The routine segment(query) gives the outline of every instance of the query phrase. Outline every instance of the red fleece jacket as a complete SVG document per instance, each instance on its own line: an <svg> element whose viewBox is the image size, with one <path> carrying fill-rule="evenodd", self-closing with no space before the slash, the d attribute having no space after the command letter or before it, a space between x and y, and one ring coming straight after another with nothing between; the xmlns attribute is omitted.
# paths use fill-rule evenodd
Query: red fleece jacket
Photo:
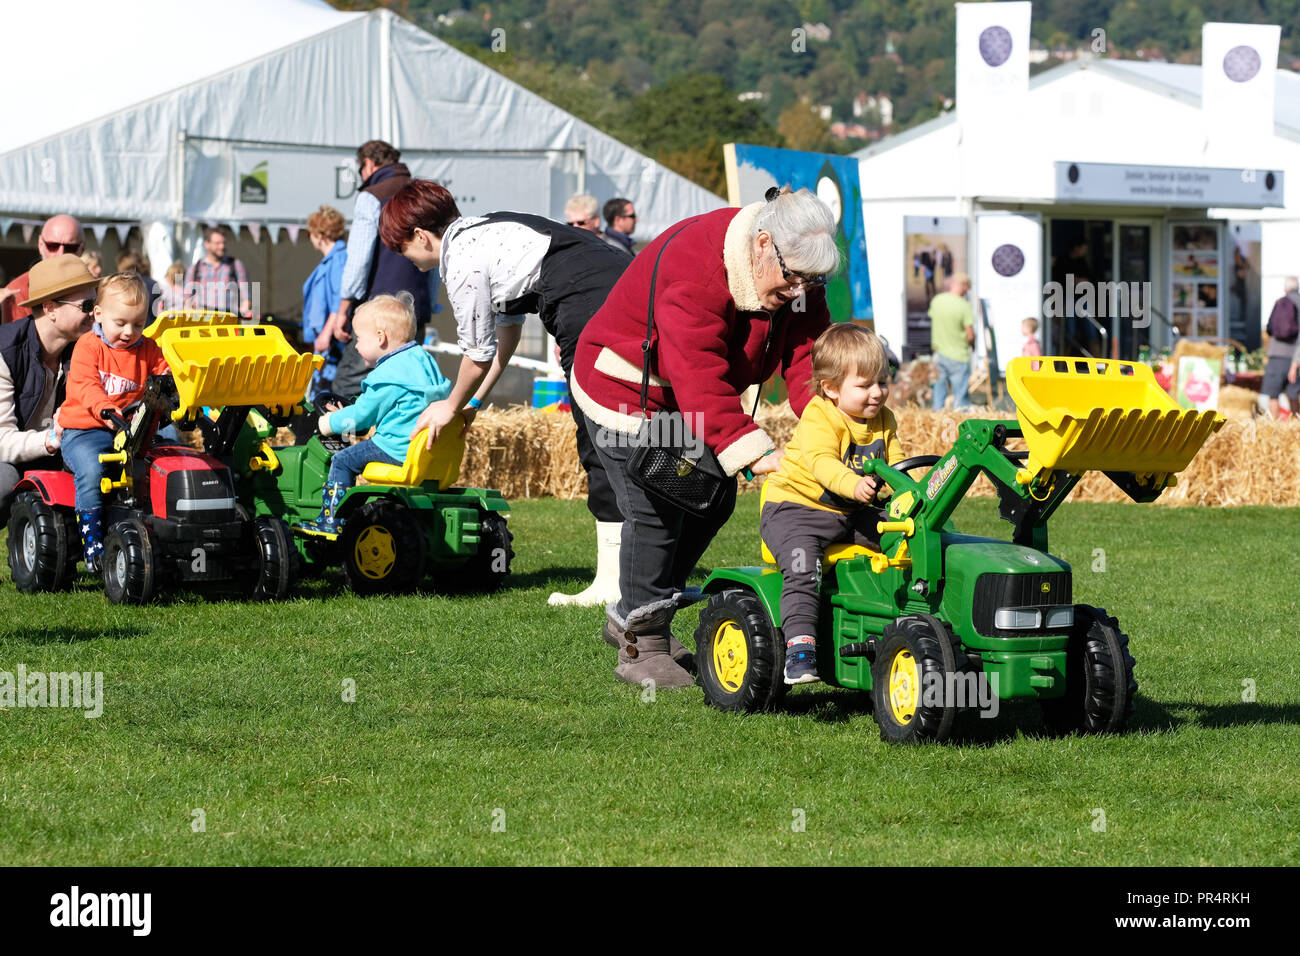
<svg viewBox="0 0 1300 956"><path fill-rule="evenodd" d="M120 411L143 395L149 374L165 374L169 369L158 344L143 336L132 348L112 349L94 330L81 336L74 349L68 375L65 401L60 410L59 421L63 428L85 429L110 427L99 417L102 409L111 408Z"/></svg>
<svg viewBox="0 0 1300 956"><path fill-rule="evenodd" d="M635 431L635 421L624 417L639 410L640 375L652 270L661 247L674 235L660 262L656 286L655 326L657 334L651 366L652 381L646 409L651 413L663 409L683 411L690 426L718 456L724 469L732 475L773 446L738 397L750 385L763 382L779 371L786 382L795 415L801 414L810 397L811 345L830 322L823 289L805 295L804 311L795 311L798 299L774 313L738 310L729 285L724 248L728 227L742 210L727 208L700 215L670 228L636 256L580 336L574 362L575 400L592 421L618 431ZM734 265L743 258L743 272L751 269L744 242L737 229L728 252ZM752 273L735 278L752 288Z"/></svg>

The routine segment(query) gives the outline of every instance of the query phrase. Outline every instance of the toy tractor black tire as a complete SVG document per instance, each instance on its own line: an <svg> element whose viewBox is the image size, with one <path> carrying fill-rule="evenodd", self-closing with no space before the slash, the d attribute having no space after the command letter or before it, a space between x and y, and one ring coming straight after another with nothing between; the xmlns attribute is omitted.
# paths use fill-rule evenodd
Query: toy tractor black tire
<svg viewBox="0 0 1300 956"><path fill-rule="evenodd" d="M948 677L964 669L965 657L959 654L951 634L945 625L929 615L910 615L899 618L885 626L872 668L872 686L874 713L883 741L894 743L942 742L951 735L959 707L946 689L954 685ZM926 703L926 688L944 688L939 703Z"/></svg>
<svg viewBox="0 0 1300 956"><path fill-rule="evenodd" d="M712 595L702 614L695 635L696 682L702 687L707 704L725 711L750 713L770 710L779 702L787 688L784 682L784 644L777 629L773 627L763 604L751 591L743 588L729 588Z"/></svg>
<svg viewBox="0 0 1300 956"><path fill-rule="evenodd" d="M105 536L102 569L105 594L113 604L143 605L151 600L157 587L159 574L157 547L147 527L136 517L113 524Z"/></svg>
<svg viewBox="0 0 1300 956"><path fill-rule="evenodd" d="M1076 733L1118 733L1124 730L1133 712L1138 685L1133 673L1135 662L1129 651L1129 637L1120 631L1118 621L1102 609L1076 604L1074 625L1067 648L1066 692L1063 697L1043 700L1041 706L1044 723L1050 735L1061 736Z"/></svg>
<svg viewBox="0 0 1300 956"><path fill-rule="evenodd" d="M438 571L435 575L434 584L439 591L450 593L490 593L499 589L508 575L514 555L512 544L513 534L509 531L506 518L497 512L480 512L479 519L481 527L479 548L475 555L459 568Z"/></svg>
<svg viewBox="0 0 1300 956"><path fill-rule="evenodd" d="M256 570L250 581L251 597L255 600L283 600L297 583L299 560L292 533L284 520L262 516L253 522L253 534L256 551L254 566Z"/></svg>
<svg viewBox="0 0 1300 956"><path fill-rule="evenodd" d="M340 540L343 567L351 589L360 595L409 593L415 590L425 574L427 555L427 543L417 515L397 502L380 498L368 500L346 517Z"/></svg>
<svg viewBox="0 0 1300 956"><path fill-rule="evenodd" d="M45 503L36 492L29 491L18 494L12 506L8 526L8 561L15 586L22 593L52 592L66 589L75 578L80 541L75 522L75 517Z"/></svg>

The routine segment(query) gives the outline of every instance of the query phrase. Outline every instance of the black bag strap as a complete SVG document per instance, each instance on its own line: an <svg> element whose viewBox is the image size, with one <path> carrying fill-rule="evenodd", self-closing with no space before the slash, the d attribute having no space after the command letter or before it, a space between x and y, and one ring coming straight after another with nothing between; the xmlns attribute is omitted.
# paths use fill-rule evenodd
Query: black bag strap
<svg viewBox="0 0 1300 956"><path fill-rule="evenodd" d="M675 231L664 243L658 251L652 271L647 312L647 324L646 337L642 344L643 358L643 374L640 393L640 408L643 414L648 416L646 409L648 394L650 370L650 354L654 320L655 292L657 280L657 274L661 258L666 248L676 236L695 220L690 220Z"/></svg>
<svg viewBox="0 0 1300 956"><path fill-rule="evenodd" d="M655 292L657 280L657 273L662 256L668 244L687 227L694 223L695 219L687 221L666 240L657 253L651 279L647 312L647 324L646 337L642 344L643 358L643 374L640 393L640 409L648 419L647 406L650 370L650 354L654 323ZM756 396L754 406L750 414L751 419L756 412L761 396L761 389L760 394Z"/></svg>

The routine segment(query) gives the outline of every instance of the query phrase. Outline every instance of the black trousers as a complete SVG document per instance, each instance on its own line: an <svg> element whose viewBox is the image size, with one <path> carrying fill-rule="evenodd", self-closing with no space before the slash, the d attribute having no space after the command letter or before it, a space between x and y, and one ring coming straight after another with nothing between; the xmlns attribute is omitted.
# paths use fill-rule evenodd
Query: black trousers
<svg viewBox="0 0 1300 956"><path fill-rule="evenodd" d="M579 337L589 320L600 308L631 259L611 247L591 248L586 243L567 245L558 234L543 262L537 290L543 324L556 339L560 354L560 362L571 390L574 358ZM606 469L592 441L585 416L575 402L571 403L576 429L578 454L588 477L588 508L598 521L617 522L624 520Z"/></svg>
<svg viewBox="0 0 1300 956"><path fill-rule="evenodd" d="M665 601L684 588L689 576L715 536L733 513L736 500L736 481L730 481L722 500L712 513L704 516L692 515L646 492L627 477L627 461L633 436L615 432L587 420L587 427L607 475L611 478L621 511L623 523L620 557L620 601L616 607L617 616L624 621L632 611Z"/></svg>

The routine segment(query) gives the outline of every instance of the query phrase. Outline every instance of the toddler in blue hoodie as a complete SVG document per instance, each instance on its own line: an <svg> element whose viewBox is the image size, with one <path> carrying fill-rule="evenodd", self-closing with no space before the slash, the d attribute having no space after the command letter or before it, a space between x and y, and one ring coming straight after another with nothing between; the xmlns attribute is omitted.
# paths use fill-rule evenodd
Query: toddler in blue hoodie
<svg viewBox="0 0 1300 956"><path fill-rule="evenodd" d="M372 370L366 375L357 402L320 416L319 429L323 435L360 433L375 427L373 436L333 455L324 491L321 515L316 520L299 525L304 531L335 536L342 529L336 511L345 493L368 463L400 464L405 458L418 417L429 404L449 396L452 386L439 369L432 355L414 341L416 325L411 297L405 293L400 297L381 295L364 303L356 312L352 324L358 352Z"/></svg>

